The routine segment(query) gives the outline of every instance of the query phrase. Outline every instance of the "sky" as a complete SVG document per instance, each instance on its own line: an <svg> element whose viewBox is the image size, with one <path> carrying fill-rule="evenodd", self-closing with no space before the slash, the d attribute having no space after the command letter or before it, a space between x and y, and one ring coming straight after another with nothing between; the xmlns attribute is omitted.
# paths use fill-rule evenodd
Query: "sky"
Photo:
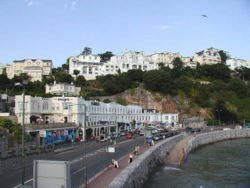
<svg viewBox="0 0 250 188"><path fill-rule="evenodd" d="M107 51L112 51L115 55L119 55L126 50L144 51L146 55L150 55L156 52L179 52L184 56L188 56L192 57L194 53L211 47L224 50L230 53L231 57L236 57L250 60L250 0L0 0L0 62L10 64L15 60L21 60L27 58L51 59L55 68L65 63L68 57L77 55L82 52L84 47L88 47L92 48L92 54L98 54Z"/></svg>

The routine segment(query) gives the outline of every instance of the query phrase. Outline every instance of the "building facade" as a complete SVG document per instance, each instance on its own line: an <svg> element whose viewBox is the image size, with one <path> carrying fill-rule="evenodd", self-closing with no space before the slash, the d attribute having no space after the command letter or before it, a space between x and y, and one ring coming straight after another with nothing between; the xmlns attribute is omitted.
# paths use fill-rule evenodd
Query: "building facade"
<svg viewBox="0 0 250 188"><path fill-rule="evenodd" d="M31 81L42 81L42 76L46 76L51 74L52 70L52 61L50 60L31 59L25 59L23 60L19 60L13 61L13 64L6 67L6 72L9 79L11 79L16 75L20 75L21 73L25 73L29 75L31 77Z"/></svg>
<svg viewBox="0 0 250 188"><path fill-rule="evenodd" d="M69 96L79 96L81 89L80 87L75 87L73 83L70 84L66 83L58 83L54 82L53 84L46 84L45 87L45 92L47 93L56 94L54 95Z"/></svg>
<svg viewBox="0 0 250 188"><path fill-rule="evenodd" d="M116 56L112 56L110 60L109 64L110 65L105 67L105 74L107 74L110 72L112 72L112 67L110 66L113 66L113 68L120 69L121 72L126 72L129 70L135 69L139 69L143 71L146 71L158 69L158 64L153 62L150 62L144 52L140 52L132 51L133 50L128 51L124 50L126 51L120 55Z"/></svg>
<svg viewBox="0 0 250 188"><path fill-rule="evenodd" d="M111 57L110 61L105 62L101 62L101 60L100 56L94 55L81 55L69 58L69 73L74 76L74 70L78 70L80 75L84 76L86 80L92 80L96 79L96 76L98 76L110 74L117 74L119 70L122 72L126 72L129 70L136 69L140 69L143 71L153 70L158 68L158 64L151 62L149 62L147 57L144 52L126 51L120 55Z"/></svg>
<svg viewBox="0 0 250 188"><path fill-rule="evenodd" d="M219 54L219 50L211 47L212 48L209 48L205 50L195 53L193 58L193 62L196 62L202 64L200 65L207 64L214 64L221 63L221 58Z"/></svg>
<svg viewBox="0 0 250 188"><path fill-rule="evenodd" d="M185 64L189 63L191 60L191 58L189 57L182 57L180 53L179 52L177 53L167 52L164 52L160 53L155 53L149 56L148 55L148 60L151 62L153 62L157 64L162 63L166 66L171 67L169 68L173 68L173 63L172 63L175 58L179 57L184 63Z"/></svg>
<svg viewBox="0 0 250 188"><path fill-rule="evenodd" d="M69 58L69 75L70 73L73 77L74 75L74 70L78 70L80 75L84 76L86 80L92 80L96 78L96 76L101 75L102 71L101 72L101 67L102 67L104 63L101 62L101 60L100 56L96 55L90 55L92 54L87 55L83 55L81 54L77 56L73 56Z"/></svg>
<svg viewBox="0 0 250 188"><path fill-rule="evenodd" d="M227 59L226 64L227 65L228 65L231 70L234 70L241 67L247 67L247 61L243 59L235 58L229 58L231 59Z"/></svg>
<svg viewBox="0 0 250 188"><path fill-rule="evenodd" d="M84 122L92 123L97 122L114 122L131 123L134 119L136 123L153 122L163 122L167 124L178 123L178 113L170 114L162 114L155 110L143 109L139 106L135 105L131 105L123 106L119 104L113 103L106 103L95 101L86 101L82 98L78 97L57 97L45 98L39 97L25 96L25 115L24 120L26 124L32 123L34 119L38 118L49 123L64 123L66 122L80 124ZM15 113L17 117L18 123L22 123L22 95L15 96Z"/></svg>

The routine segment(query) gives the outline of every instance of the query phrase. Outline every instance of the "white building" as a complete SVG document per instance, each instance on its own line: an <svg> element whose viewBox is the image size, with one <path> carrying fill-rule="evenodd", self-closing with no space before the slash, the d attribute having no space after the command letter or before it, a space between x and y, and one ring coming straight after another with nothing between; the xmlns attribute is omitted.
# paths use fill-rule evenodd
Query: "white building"
<svg viewBox="0 0 250 188"><path fill-rule="evenodd" d="M182 57L180 53L179 52L177 53L167 52L163 52L161 53L155 53L149 56L148 55L148 60L151 62L153 62L157 64L162 63L166 66L172 68L173 68L173 60L178 57L182 60L184 64L190 63L191 59L190 57Z"/></svg>
<svg viewBox="0 0 250 188"><path fill-rule="evenodd" d="M69 75L70 73L73 77L74 75L74 70L78 70L80 75L84 76L86 80L92 80L96 78L96 76L101 75L101 67L102 67L104 63L101 62L101 60L100 56L96 55L83 55L81 54L77 56L73 56L69 58Z"/></svg>
<svg viewBox="0 0 250 188"><path fill-rule="evenodd" d="M235 70L237 68L243 67L247 67L247 61L243 59L235 58L229 58L231 59L227 59L226 64L227 65L228 65L231 70Z"/></svg>
<svg viewBox="0 0 250 188"><path fill-rule="evenodd" d="M205 50L201 51L194 54L193 61L193 62L197 62L201 64L201 65L206 64L214 64L221 63L221 58L219 54L219 50L212 47Z"/></svg>
<svg viewBox="0 0 250 188"><path fill-rule="evenodd" d="M105 74L111 73L114 68L117 70L120 69L121 72L127 72L128 70L137 69L141 69L142 71L146 71L158 69L158 64L153 62L150 62L144 52L138 52L134 51L130 50L132 51L126 51L120 55L116 56L112 56L109 63L108 64L105 68Z"/></svg>
<svg viewBox="0 0 250 188"><path fill-rule="evenodd" d="M101 62L101 60L100 56L94 55L79 55L74 57L70 57L69 60L69 74L74 75L74 70L78 70L80 72L79 75L83 75L84 76L86 80L92 80L96 78L96 76L111 74L117 74L119 70L122 72L127 72L128 70L135 69L140 69L143 71L153 70L158 68L158 64L151 62L149 62L147 57L144 52L126 51L120 55L111 57L110 61L106 62Z"/></svg>
<svg viewBox="0 0 250 188"><path fill-rule="evenodd" d="M46 93L49 93L57 95L68 96L79 96L81 89L80 87L75 87L73 83L70 84L66 83L58 83L54 82L53 84L46 84L45 87Z"/></svg>
<svg viewBox="0 0 250 188"><path fill-rule="evenodd" d="M153 122L162 122L167 124L178 123L178 113L170 114L162 114L155 110L147 110L143 109L139 106L135 105L131 105L123 106L119 104L113 103L106 103L94 101L86 101L82 98L78 97L59 97L45 98L39 97L25 96L25 115L24 120L27 125L32 122L33 117L38 117L48 121L50 123L58 123L71 122L79 124L85 121L91 123L103 121L112 121L116 122L131 123L134 119L136 123ZM15 113L17 117L18 123L22 123L22 95L15 96ZM86 114L85 111L85 107L86 105Z"/></svg>
<svg viewBox="0 0 250 188"><path fill-rule="evenodd" d="M19 60L13 61L13 64L6 67L6 72L9 79L11 79L16 75L20 75L21 73L25 73L29 75L31 77L31 81L35 81L37 80L42 81L42 76L46 76L51 74L52 70L52 61L50 60L31 59L25 59L23 60Z"/></svg>

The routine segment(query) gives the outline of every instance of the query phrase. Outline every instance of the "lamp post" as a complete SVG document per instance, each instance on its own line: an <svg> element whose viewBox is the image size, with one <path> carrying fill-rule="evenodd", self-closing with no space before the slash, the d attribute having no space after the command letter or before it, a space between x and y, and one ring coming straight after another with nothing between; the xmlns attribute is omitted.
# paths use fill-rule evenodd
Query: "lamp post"
<svg viewBox="0 0 250 188"><path fill-rule="evenodd" d="M219 119L219 126L221 126L220 113L222 110L220 109L216 109L217 113L218 111Z"/></svg>
<svg viewBox="0 0 250 188"><path fill-rule="evenodd" d="M87 168L86 164L87 166L86 150L86 120L87 112L86 114L87 109L86 104L73 104L69 106L78 105L83 105L84 107L84 116L83 129L84 127L83 136L83 154L84 170L84 188L87 188Z"/></svg>
<svg viewBox="0 0 250 188"><path fill-rule="evenodd" d="M83 144L83 148L84 160L84 164L85 168L84 169L84 187L87 188L87 168L86 164L87 166L86 151L86 111L87 109L86 104L82 104L84 105L84 131L83 138L84 136Z"/></svg>
<svg viewBox="0 0 250 188"><path fill-rule="evenodd" d="M18 82L20 83L15 83L15 86L21 86L23 87L23 91L22 108L22 164L21 162L22 166L21 183L23 185L24 185L25 177L25 152L24 148L25 144L25 124L24 126L25 118L25 85L29 84L27 80L23 80L22 83Z"/></svg>

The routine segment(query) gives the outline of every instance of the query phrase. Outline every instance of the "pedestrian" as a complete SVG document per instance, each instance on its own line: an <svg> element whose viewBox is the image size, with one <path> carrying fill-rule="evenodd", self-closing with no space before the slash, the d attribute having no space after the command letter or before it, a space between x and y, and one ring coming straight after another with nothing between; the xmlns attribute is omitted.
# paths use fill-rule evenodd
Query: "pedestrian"
<svg viewBox="0 0 250 188"><path fill-rule="evenodd" d="M152 140L151 144L152 142L152 146L154 146L154 140Z"/></svg>
<svg viewBox="0 0 250 188"><path fill-rule="evenodd" d="M117 168L119 167L118 162L119 161L114 160L114 167Z"/></svg>
<svg viewBox="0 0 250 188"><path fill-rule="evenodd" d="M111 161L112 166L114 166L115 160L113 158Z"/></svg>
<svg viewBox="0 0 250 188"><path fill-rule="evenodd" d="M150 147L152 143L152 139L150 137L148 141L149 145Z"/></svg>
<svg viewBox="0 0 250 188"><path fill-rule="evenodd" d="M132 163L133 159L133 157L132 152L129 156L129 163Z"/></svg>

